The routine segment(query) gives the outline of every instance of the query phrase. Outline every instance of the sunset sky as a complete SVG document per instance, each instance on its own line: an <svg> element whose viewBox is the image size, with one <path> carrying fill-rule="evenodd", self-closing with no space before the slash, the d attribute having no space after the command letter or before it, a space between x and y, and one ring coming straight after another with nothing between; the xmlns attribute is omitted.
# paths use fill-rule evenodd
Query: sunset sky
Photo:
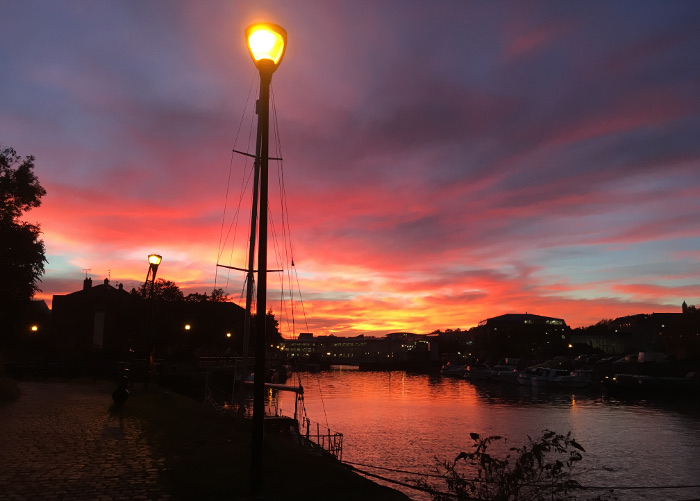
<svg viewBox="0 0 700 501"><path fill-rule="evenodd" d="M0 5L3 28L0 32L0 144L37 158L35 172L47 192L41 207L26 214L25 220L41 224L48 262L38 299L79 290L87 272L98 283L107 277L129 289L144 283L149 252L164 255L157 277L174 281L187 293L223 288L242 305L243 273L217 271L216 262L244 268L248 198L244 199L236 227L233 217L251 162L231 149L254 152L250 139L258 80L242 35L246 25L265 19L287 28L288 52L272 81L277 139L273 137L271 154L282 155L286 214L279 213L278 163L271 163L271 215L277 238L283 238L282 217L286 218L303 308L297 304L294 325L283 321L282 332L351 335L470 327L493 315L525 312L562 318L573 328L628 314L679 311L681 303L700 304L700 1L643 1L517 2L384 0L322 1L60 1L5 0ZM276 295L280 280L270 277L271 297ZM268 303L281 318L279 302ZM234 226L241 235L231 247Z"/></svg>

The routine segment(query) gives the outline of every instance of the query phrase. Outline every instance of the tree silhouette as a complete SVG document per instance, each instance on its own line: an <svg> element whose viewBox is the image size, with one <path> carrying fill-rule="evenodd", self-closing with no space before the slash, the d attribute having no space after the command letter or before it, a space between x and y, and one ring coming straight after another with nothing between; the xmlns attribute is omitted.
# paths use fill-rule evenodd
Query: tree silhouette
<svg viewBox="0 0 700 501"><path fill-rule="evenodd" d="M135 293L139 296L147 299L151 299L151 290L153 290L152 298L157 301L176 302L185 300L184 296L181 290L174 282L160 278L155 280L152 288L150 282L139 286Z"/></svg>
<svg viewBox="0 0 700 501"><path fill-rule="evenodd" d="M33 172L35 158L29 155L23 159L11 147L0 148L0 323L3 327L12 329L12 325L37 291L41 291L37 285L44 272L45 250L43 241L39 239L41 233L39 225L20 220L21 214L41 205L41 199L46 193Z"/></svg>
<svg viewBox="0 0 700 501"><path fill-rule="evenodd" d="M283 339L279 331L279 322L276 318L272 310L268 310L266 317L266 325L265 334L266 344L274 344L278 343ZM251 314L251 331L255 337L257 326L256 328L257 320L257 314Z"/></svg>
<svg viewBox="0 0 700 501"><path fill-rule="evenodd" d="M228 296L223 289L219 288L214 288L216 289L213 289L210 297L210 301L215 302L226 302L230 301Z"/></svg>

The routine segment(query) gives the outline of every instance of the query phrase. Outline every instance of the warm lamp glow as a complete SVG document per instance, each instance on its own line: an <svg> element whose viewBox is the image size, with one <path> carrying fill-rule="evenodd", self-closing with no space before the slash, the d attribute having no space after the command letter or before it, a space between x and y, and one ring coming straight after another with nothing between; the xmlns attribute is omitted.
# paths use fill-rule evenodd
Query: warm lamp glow
<svg viewBox="0 0 700 501"><path fill-rule="evenodd" d="M162 256L156 254L152 254L148 256L148 261L150 265L154 266L158 266L162 260Z"/></svg>
<svg viewBox="0 0 700 501"><path fill-rule="evenodd" d="M260 23L249 26L245 31L245 34L250 53L257 66L259 61L266 60L271 61L275 67L279 65L283 57L286 47L287 34L283 28L277 25L268 23Z"/></svg>
<svg viewBox="0 0 700 501"><path fill-rule="evenodd" d="M191 328L190 324L187 324L184 326L185 330L190 330Z"/></svg>
<svg viewBox="0 0 700 501"><path fill-rule="evenodd" d="M229 331L227 334L226 332L226 337L229 338L231 337L231 333Z"/></svg>
<svg viewBox="0 0 700 501"><path fill-rule="evenodd" d="M38 331L38 326L36 325L32 325L31 328L32 331L34 332Z"/></svg>

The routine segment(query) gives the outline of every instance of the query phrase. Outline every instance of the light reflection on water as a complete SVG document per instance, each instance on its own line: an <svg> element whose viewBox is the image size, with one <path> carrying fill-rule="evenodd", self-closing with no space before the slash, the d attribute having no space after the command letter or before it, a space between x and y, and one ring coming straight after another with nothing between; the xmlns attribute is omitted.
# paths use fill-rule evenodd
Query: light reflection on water
<svg viewBox="0 0 700 501"><path fill-rule="evenodd" d="M364 372L353 370L335 370L316 374L300 373L308 416L322 427L344 434L343 460L389 468L429 473L433 469L436 457L441 460L453 460L459 452L469 450L472 443L468 433L476 432L482 435L501 435L507 438L509 446L522 446L528 435L537 439L544 428L571 435L587 450L580 468L588 470L578 479L583 485L594 486L699 485L700 475L697 459L700 448L700 407L696 402L686 406L610 400L593 390L555 391L490 383L478 384L435 376L407 374L403 372ZM618 499L700 499L700 488L662 491L615 490ZM293 410L293 395L280 392L280 407L286 411ZM369 470L404 482L408 475ZM399 488L415 499L428 499L416 491ZM590 497L604 493L590 491Z"/></svg>

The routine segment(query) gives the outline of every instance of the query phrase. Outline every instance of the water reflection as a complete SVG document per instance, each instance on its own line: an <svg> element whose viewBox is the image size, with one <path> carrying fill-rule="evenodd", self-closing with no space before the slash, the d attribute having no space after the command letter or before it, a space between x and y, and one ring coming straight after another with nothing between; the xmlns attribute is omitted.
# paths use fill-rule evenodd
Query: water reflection
<svg viewBox="0 0 700 501"><path fill-rule="evenodd" d="M511 446L521 446L528 435L536 437L546 428L562 433L570 432L586 449L584 464L588 470L580 479L582 483L593 486L676 485L698 484L695 460L700 444L700 410L697 402L623 400L605 396L600 388L566 391L493 383L476 383L439 377L398 372L365 372L344 370L301 375L301 383L305 388L306 407L310 417L327 427L345 434L343 458L349 461L411 471L429 472L435 463L435 458L450 459L471 446L470 432L506 436ZM619 499L690 499L700 497L700 489L675 491L615 491ZM426 499L415 492L405 491L415 499ZM397 474L395 479L404 481L407 475ZM280 395L281 401L290 396Z"/></svg>

